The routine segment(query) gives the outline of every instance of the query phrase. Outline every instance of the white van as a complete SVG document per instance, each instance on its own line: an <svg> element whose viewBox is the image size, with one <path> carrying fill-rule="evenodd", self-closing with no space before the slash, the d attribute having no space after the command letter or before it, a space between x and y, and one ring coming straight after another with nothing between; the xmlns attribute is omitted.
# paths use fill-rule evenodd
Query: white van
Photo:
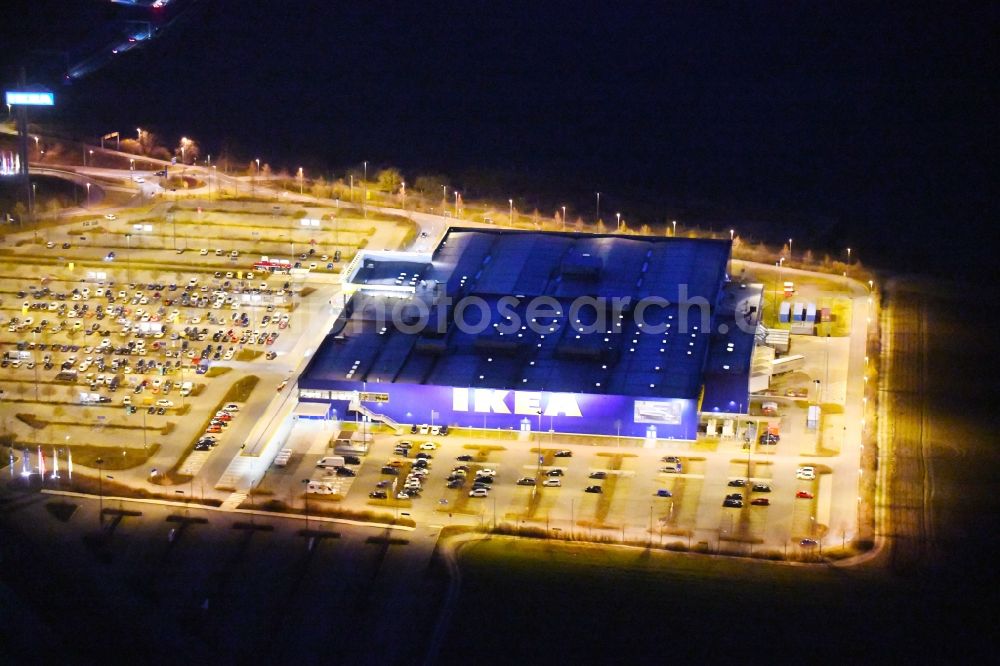
<svg viewBox="0 0 1000 666"><path fill-rule="evenodd" d="M326 468L324 469L343 467L346 465L345 460L343 456L327 456L320 459L317 463L317 467Z"/></svg>
<svg viewBox="0 0 1000 666"><path fill-rule="evenodd" d="M330 495L334 493L334 490L331 484L327 482L315 481L310 481L307 485L307 493Z"/></svg>

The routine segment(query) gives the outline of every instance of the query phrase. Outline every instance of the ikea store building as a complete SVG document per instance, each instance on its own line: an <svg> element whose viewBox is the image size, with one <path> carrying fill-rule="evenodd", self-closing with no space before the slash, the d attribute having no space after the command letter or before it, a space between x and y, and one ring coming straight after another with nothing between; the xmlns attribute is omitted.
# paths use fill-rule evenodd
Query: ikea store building
<svg viewBox="0 0 1000 666"><path fill-rule="evenodd" d="M461 228L451 228L431 253L360 252L344 271L345 307L298 381L299 401L326 403L335 418L380 421L395 426L423 423L463 427L680 440L695 440L702 413L746 413L748 406L748 377L762 292L728 280L730 241Z"/></svg>

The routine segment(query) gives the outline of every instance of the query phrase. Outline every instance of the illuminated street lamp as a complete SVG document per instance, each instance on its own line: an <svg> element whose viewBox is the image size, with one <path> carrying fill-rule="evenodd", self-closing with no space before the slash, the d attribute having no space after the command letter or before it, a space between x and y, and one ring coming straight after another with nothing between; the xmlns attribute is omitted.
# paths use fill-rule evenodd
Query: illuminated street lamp
<svg viewBox="0 0 1000 666"><path fill-rule="evenodd" d="M509 225L512 229L513 225L513 199L508 199L509 205Z"/></svg>
<svg viewBox="0 0 1000 666"><path fill-rule="evenodd" d="M601 192L595 192L596 196L596 210L595 221L600 219L600 200Z"/></svg>
<svg viewBox="0 0 1000 666"><path fill-rule="evenodd" d="M303 167L298 168L297 176L300 186L300 197L303 193L303 182L304 176Z"/></svg>
<svg viewBox="0 0 1000 666"><path fill-rule="evenodd" d="M86 185L87 195L87 199L86 199L88 206L90 202L90 195L91 185L88 181L85 185Z"/></svg>
<svg viewBox="0 0 1000 666"><path fill-rule="evenodd" d="M566 206L561 206L562 212L562 230L564 230L565 232L566 224Z"/></svg>
<svg viewBox="0 0 1000 666"><path fill-rule="evenodd" d="M730 229L729 231L730 235L730 240L733 241L734 239L734 229Z"/></svg>
<svg viewBox="0 0 1000 666"><path fill-rule="evenodd" d="M39 141L39 137L37 135L33 137L36 144L36 151L40 151Z"/></svg>
<svg viewBox="0 0 1000 666"><path fill-rule="evenodd" d="M677 224L676 220L672 220L672 236L676 237L676 224Z"/></svg>
<svg viewBox="0 0 1000 666"><path fill-rule="evenodd" d="M851 263L851 249L849 246L847 249L846 247L847 255L847 263L849 267Z"/></svg>
<svg viewBox="0 0 1000 666"><path fill-rule="evenodd" d="M620 231L621 221L621 215L620 211L615 213L616 217L616 232Z"/></svg>
<svg viewBox="0 0 1000 666"><path fill-rule="evenodd" d="M140 141L141 141L141 136L142 132L141 128L136 127L137 136L137 140Z"/></svg>
<svg viewBox="0 0 1000 666"><path fill-rule="evenodd" d="M95 460L99 470L99 474L98 478L99 482L99 524L103 527L103 466L104 462L103 458L99 457Z"/></svg>
<svg viewBox="0 0 1000 666"><path fill-rule="evenodd" d="M789 260L791 260L792 254L792 249L793 239L789 237L788 241L789 251Z"/></svg>
<svg viewBox="0 0 1000 666"><path fill-rule="evenodd" d="M460 193L456 190L455 192L454 190L455 202L455 218L457 219L459 216L459 199Z"/></svg>

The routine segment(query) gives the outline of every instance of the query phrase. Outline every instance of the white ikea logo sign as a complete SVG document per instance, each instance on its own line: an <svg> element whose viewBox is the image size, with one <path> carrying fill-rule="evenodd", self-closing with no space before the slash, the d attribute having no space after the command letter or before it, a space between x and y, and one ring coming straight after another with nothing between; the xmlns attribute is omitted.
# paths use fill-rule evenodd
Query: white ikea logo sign
<svg viewBox="0 0 1000 666"><path fill-rule="evenodd" d="M581 417L582 415L576 399L573 395L556 393L544 394L540 392L485 389L453 388L453 411L466 412L527 415L534 416L540 413L544 416L566 416ZM543 395L548 395L543 406ZM511 394L513 399L511 404Z"/></svg>

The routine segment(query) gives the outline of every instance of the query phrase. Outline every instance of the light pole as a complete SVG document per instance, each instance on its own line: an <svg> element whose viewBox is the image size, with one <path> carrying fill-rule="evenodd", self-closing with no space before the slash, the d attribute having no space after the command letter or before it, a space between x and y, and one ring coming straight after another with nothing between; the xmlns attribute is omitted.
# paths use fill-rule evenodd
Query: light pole
<svg viewBox="0 0 1000 666"><path fill-rule="evenodd" d="M363 217L367 218L367 161L363 161Z"/></svg>
<svg viewBox="0 0 1000 666"><path fill-rule="evenodd" d="M131 234L125 234L125 238L127 243L127 282L131 283L130 272L130 255L131 257L130 248L130 244Z"/></svg>
<svg viewBox="0 0 1000 666"><path fill-rule="evenodd" d="M616 217L616 232L620 231L621 219L621 215L620 211L615 213Z"/></svg>
<svg viewBox="0 0 1000 666"><path fill-rule="evenodd" d="M512 198L508 200L509 204L509 227L513 228L513 200Z"/></svg>
<svg viewBox="0 0 1000 666"><path fill-rule="evenodd" d="M303 181L304 177L303 168L299 167L297 174L300 186L300 197L303 193Z"/></svg>
<svg viewBox="0 0 1000 666"><path fill-rule="evenodd" d="M90 159L91 167L93 164L93 155L94 151L91 149L92 150L89 150Z"/></svg>
<svg viewBox="0 0 1000 666"><path fill-rule="evenodd" d="M600 219L600 202L601 192L596 192L596 207L595 222Z"/></svg>
<svg viewBox="0 0 1000 666"><path fill-rule="evenodd" d="M182 137L180 146L181 150L181 161L183 165L185 162L185 152L186 144L188 140L186 137Z"/></svg>
<svg viewBox="0 0 1000 666"><path fill-rule="evenodd" d="M789 260L791 261L792 257L792 253L793 239L789 237L788 241L789 251Z"/></svg>
<svg viewBox="0 0 1000 666"><path fill-rule="evenodd" d="M460 194L457 190L454 192L455 200L455 216L456 220L459 216L459 198Z"/></svg>
<svg viewBox="0 0 1000 666"><path fill-rule="evenodd" d="M90 195L91 185L88 181L86 184L87 196L86 202L89 207L90 199Z"/></svg>
<svg viewBox="0 0 1000 666"><path fill-rule="evenodd" d="M734 229L730 229L729 231L730 235L730 240L733 241L734 239Z"/></svg>
<svg viewBox="0 0 1000 666"><path fill-rule="evenodd" d="M99 473L99 525L103 526L103 466L104 460L100 456L94 461L98 465Z"/></svg>
<svg viewBox="0 0 1000 666"><path fill-rule="evenodd" d="M677 224L676 220L672 220L672 236L676 238L676 224Z"/></svg>
<svg viewBox="0 0 1000 666"><path fill-rule="evenodd" d="M215 181L215 187L216 191L218 190L217 179L217 170L216 165L212 165L212 169L211 178L209 183L209 187L210 199L214 198L213 197L212 190L212 182Z"/></svg>
<svg viewBox="0 0 1000 666"><path fill-rule="evenodd" d="M304 509L306 524L305 529L307 533L309 530L309 522L308 499L308 487L309 479L303 479L302 482L306 486L306 490L303 495L304 499Z"/></svg>
<svg viewBox="0 0 1000 666"><path fill-rule="evenodd" d="M562 206L561 208L562 212L562 230L565 231L566 227L566 206Z"/></svg>
<svg viewBox="0 0 1000 666"><path fill-rule="evenodd" d="M141 143L141 136L142 132L141 128L136 127L137 137L137 141L140 141Z"/></svg>
<svg viewBox="0 0 1000 666"><path fill-rule="evenodd" d="M847 255L847 263L849 267L851 264L851 249L849 246L847 249L846 247Z"/></svg>

